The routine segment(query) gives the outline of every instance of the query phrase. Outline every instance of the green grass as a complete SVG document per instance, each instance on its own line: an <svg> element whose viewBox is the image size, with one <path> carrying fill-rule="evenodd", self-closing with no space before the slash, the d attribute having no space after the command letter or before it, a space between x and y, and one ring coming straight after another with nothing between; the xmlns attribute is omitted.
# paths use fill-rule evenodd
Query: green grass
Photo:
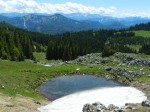
<svg viewBox="0 0 150 112"><path fill-rule="evenodd" d="M150 31L147 31L141 30L139 31L133 31L135 32L135 36L139 36L146 37L150 38Z"/></svg>
<svg viewBox="0 0 150 112"><path fill-rule="evenodd" d="M46 54L43 52L39 53L35 52L33 54L35 58L36 56L36 61L38 61L47 62L48 60L46 58Z"/></svg>
<svg viewBox="0 0 150 112"><path fill-rule="evenodd" d="M83 74L83 73L90 74L100 74L98 75L104 74L104 70L100 67L92 67L73 65L64 65L60 66L46 67L39 65L33 63L28 61L24 62L13 62L4 60L0 60L0 92L5 94L12 95L21 94L21 95L35 98L42 97L38 94L39 93L35 91L38 86L39 86L45 81L55 77L64 75ZM80 71L75 70L80 67Z"/></svg>
<svg viewBox="0 0 150 112"><path fill-rule="evenodd" d="M40 62L40 63L45 64L54 63L52 64L62 62L62 60L47 60L46 57L46 53L42 52L41 53L35 52L33 54L36 59L35 58L36 62Z"/></svg>

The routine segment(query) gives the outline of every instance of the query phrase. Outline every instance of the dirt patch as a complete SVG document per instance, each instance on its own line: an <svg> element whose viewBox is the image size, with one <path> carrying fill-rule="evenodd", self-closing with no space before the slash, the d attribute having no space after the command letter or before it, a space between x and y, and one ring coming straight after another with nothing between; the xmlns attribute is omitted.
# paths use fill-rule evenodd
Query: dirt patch
<svg viewBox="0 0 150 112"><path fill-rule="evenodd" d="M47 103L49 102L45 100L35 101L35 100L31 98L25 97L19 95L15 97L9 97L2 94L0 94L0 112L40 112L36 109L42 106L43 105L49 104Z"/></svg>

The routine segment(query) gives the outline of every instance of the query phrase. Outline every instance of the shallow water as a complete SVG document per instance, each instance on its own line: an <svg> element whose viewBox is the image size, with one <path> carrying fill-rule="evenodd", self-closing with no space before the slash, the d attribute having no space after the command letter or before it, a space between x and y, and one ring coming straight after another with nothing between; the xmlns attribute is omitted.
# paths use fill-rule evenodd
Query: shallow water
<svg viewBox="0 0 150 112"><path fill-rule="evenodd" d="M47 98L50 100L54 100L70 94L86 90L88 90L96 88L110 87L114 87L123 86L112 81L108 81L103 78L95 77L96 76L80 75L76 75L74 76L64 76L55 78L47 82L43 85L38 88L38 89L40 92L42 94Z"/></svg>

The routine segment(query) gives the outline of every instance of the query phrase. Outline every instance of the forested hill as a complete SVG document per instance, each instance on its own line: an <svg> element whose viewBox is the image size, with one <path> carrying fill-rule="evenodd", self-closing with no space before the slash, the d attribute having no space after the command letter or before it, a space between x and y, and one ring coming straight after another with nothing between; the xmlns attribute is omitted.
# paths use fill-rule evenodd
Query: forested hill
<svg viewBox="0 0 150 112"><path fill-rule="evenodd" d="M5 59L9 59L15 61L21 61L25 59L33 59L33 53L34 51L39 52L47 52L46 58L49 59L58 59L69 60L77 58L78 56L88 54L86 53L100 52L102 51L105 43L108 37L110 37L114 34L114 30L109 30L91 31L93 30L88 31L84 31L71 33L69 32L59 35L49 35L33 32L31 32L14 27L4 22L3 22L1 23L0 24L0 58Z"/></svg>
<svg viewBox="0 0 150 112"><path fill-rule="evenodd" d="M9 59L15 61L23 61L25 59L33 59L33 43L31 39L21 30L18 29L10 25L3 22L1 23L0 24L0 58L5 59Z"/></svg>
<svg viewBox="0 0 150 112"><path fill-rule="evenodd" d="M31 32L17 28L3 22L4 23L0 23L0 58L4 59L8 59L16 61L21 61L25 59L34 59L33 54L33 52L46 52L46 54L45 58L50 59L48 60L54 59L71 60L83 55L90 53L102 52L102 56L109 56L116 52L131 53L141 53L150 54L150 38L137 37L134 33L128 30L100 30L96 31L90 30L86 31L74 32L67 32L62 34L56 35L48 35L34 32Z"/></svg>
<svg viewBox="0 0 150 112"><path fill-rule="evenodd" d="M150 22L146 23L138 24L129 28L131 29L129 30L145 30L150 31Z"/></svg>

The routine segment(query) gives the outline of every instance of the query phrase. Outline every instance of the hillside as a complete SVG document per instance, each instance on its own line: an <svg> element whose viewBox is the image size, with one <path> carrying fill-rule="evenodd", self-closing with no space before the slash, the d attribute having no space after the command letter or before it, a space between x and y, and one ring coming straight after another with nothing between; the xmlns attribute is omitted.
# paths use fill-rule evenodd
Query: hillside
<svg viewBox="0 0 150 112"><path fill-rule="evenodd" d="M104 30L92 31L92 30L76 32L72 33L67 32L60 35L49 35L33 32L31 32L17 28L5 23L1 23L1 35L3 39L1 41L1 56L5 59L16 60L20 60L15 58L19 56L20 52L20 50L18 51L18 47L22 51L23 51L23 56L28 59L34 59L33 56L32 52L34 51L39 52L46 52L46 58L50 60L52 59L59 60L57 59L67 60L71 60L83 55L90 53L102 52L104 57L107 56L114 54L115 52L132 53L141 53L150 54L149 50L150 42L150 38L144 38L141 36L136 36L134 33L127 30L120 30L120 33L116 30ZM9 41L5 41L6 37L10 39ZM6 34L8 35L10 36L6 36ZM24 42L23 38L25 38Z"/></svg>
<svg viewBox="0 0 150 112"><path fill-rule="evenodd" d="M0 58L5 59L9 59L13 61L23 61L25 59L33 59L33 45L32 41L24 32L17 30L18 29L8 24L4 23L0 23Z"/></svg>

